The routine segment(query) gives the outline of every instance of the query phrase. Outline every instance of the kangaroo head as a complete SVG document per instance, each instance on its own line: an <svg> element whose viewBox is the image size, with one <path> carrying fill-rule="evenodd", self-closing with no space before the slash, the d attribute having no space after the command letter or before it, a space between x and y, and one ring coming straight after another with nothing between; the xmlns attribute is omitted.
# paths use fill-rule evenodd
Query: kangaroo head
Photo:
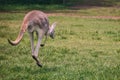
<svg viewBox="0 0 120 80"><path fill-rule="evenodd" d="M56 26L56 22L54 22L51 26L50 28L49 26L49 35L53 40L55 36L55 30L54 29Z"/></svg>

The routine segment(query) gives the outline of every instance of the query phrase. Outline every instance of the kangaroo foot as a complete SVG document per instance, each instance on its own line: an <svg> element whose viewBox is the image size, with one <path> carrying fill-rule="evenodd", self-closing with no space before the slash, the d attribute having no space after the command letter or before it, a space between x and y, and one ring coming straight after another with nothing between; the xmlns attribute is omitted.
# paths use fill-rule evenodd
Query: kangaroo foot
<svg viewBox="0 0 120 80"><path fill-rule="evenodd" d="M36 61L38 66L41 67L42 67L42 66L38 60L35 56L32 56L35 61Z"/></svg>
<svg viewBox="0 0 120 80"><path fill-rule="evenodd" d="M37 62L37 64L40 68L41 67L43 66L39 63L41 62Z"/></svg>

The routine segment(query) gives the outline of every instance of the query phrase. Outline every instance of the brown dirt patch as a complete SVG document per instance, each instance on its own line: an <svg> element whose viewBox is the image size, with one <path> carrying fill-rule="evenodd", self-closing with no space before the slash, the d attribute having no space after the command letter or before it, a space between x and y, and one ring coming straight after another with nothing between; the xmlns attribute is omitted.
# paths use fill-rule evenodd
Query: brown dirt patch
<svg viewBox="0 0 120 80"><path fill-rule="evenodd" d="M85 18L89 18L102 19L108 19L119 20L120 18L120 16L86 16L78 15L70 13L47 13L48 16L67 16L74 17Z"/></svg>

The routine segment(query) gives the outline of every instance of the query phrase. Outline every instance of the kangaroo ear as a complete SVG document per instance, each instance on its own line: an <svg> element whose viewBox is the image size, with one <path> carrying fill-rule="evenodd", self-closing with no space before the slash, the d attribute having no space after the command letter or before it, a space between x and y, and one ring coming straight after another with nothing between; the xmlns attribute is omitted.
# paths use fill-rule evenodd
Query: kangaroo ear
<svg viewBox="0 0 120 80"><path fill-rule="evenodd" d="M57 22L55 22L51 25L49 33L50 32L51 33L54 29L56 26Z"/></svg>

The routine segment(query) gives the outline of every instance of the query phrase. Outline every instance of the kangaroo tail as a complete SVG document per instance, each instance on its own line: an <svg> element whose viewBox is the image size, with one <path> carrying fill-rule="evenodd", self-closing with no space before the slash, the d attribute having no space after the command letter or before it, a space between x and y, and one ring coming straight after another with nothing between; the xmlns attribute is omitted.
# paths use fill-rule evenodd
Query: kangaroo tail
<svg viewBox="0 0 120 80"><path fill-rule="evenodd" d="M12 41L8 39L8 41L11 45L15 46L20 43L20 42L22 39L25 32L27 28L27 25L22 25L20 32L19 32L18 36L15 41Z"/></svg>

